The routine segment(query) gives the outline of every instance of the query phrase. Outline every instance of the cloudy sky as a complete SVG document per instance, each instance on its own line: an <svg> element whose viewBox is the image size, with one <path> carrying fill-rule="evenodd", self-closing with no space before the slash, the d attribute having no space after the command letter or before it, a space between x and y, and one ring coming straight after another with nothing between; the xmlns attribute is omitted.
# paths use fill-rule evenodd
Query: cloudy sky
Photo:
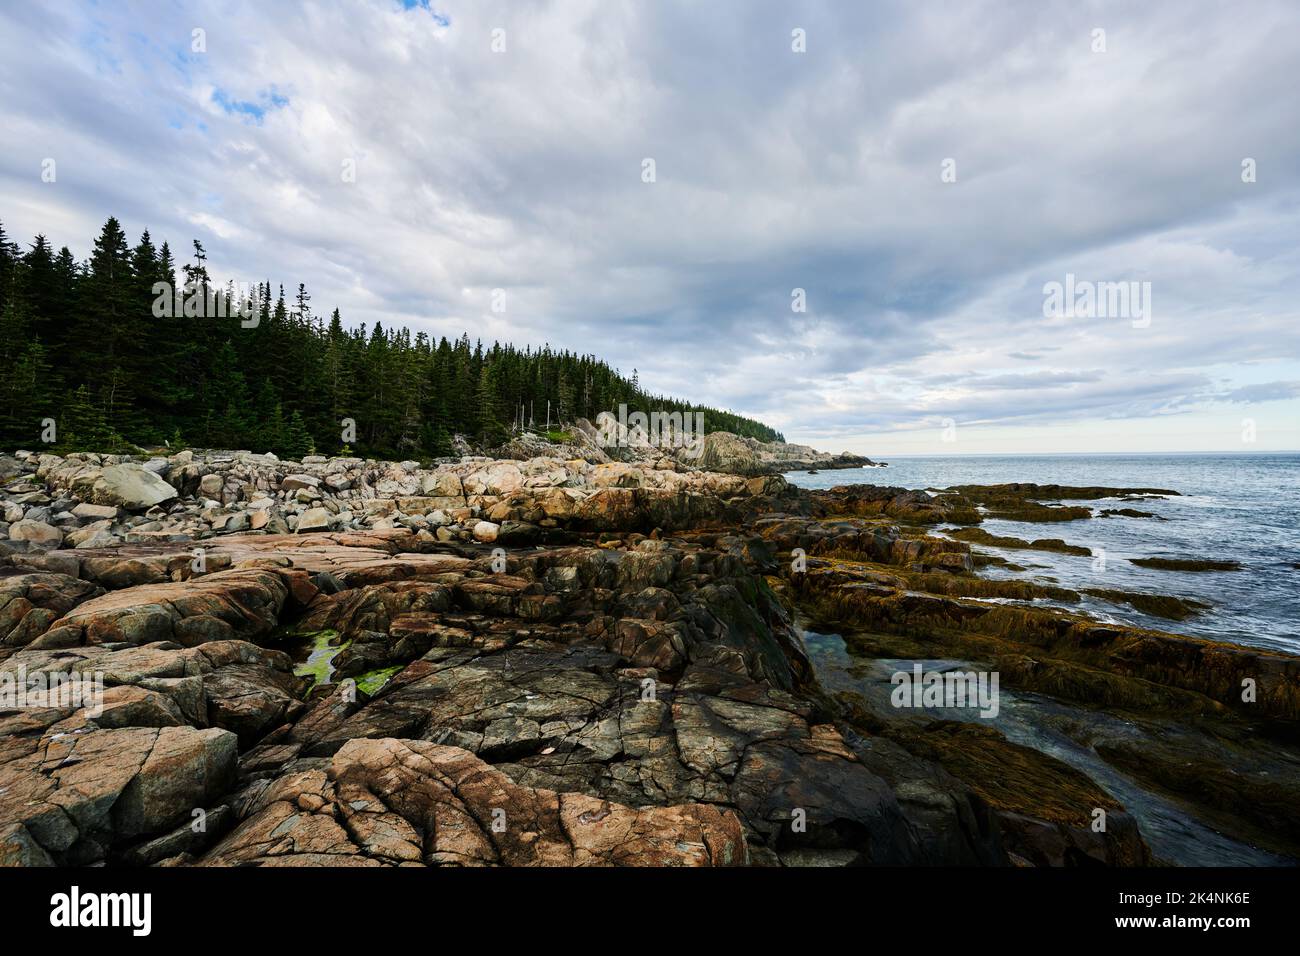
<svg viewBox="0 0 1300 956"><path fill-rule="evenodd" d="M9 3L0 10L0 222L24 246L38 231L82 257L108 214L183 251L200 238L215 278L307 284L318 310L338 306L346 320L594 352L658 390L756 415L798 441L881 456L965 453L1300 449L1300 133L1294 88L1300 72L1300 7L1288 0L1239 4L720 2L333 2L261 3ZM1052 312L1044 287L1136 282L1130 307ZM44 160L55 159L55 182L41 181ZM493 289L504 289L504 311L493 311Z"/></svg>

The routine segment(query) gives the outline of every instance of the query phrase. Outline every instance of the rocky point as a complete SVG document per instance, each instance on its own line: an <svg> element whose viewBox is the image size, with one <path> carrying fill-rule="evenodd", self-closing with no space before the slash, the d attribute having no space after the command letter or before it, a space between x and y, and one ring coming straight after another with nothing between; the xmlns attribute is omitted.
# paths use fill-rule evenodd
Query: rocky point
<svg viewBox="0 0 1300 956"><path fill-rule="evenodd" d="M859 484L811 494L728 456L717 440L711 471L669 456L619 462L588 457L469 458L441 464L187 451L155 458L21 454L0 459L0 686L49 684L57 674L102 679L97 701L0 708L0 862L16 865L463 865L1142 864L1156 860L1134 815L1088 774L991 726L898 713L867 695L825 686L806 651L804 625L836 627L863 662L955 658L997 670L1008 687L1074 708L1060 731L1086 743L1103 761L1242 839L1288 856L1300 853L1299 659L1286 655L1092 620L1071 608L1079 594L1028 580L982 576L981 536L935 533L935 526L977 527L986 513L1013 513L1052 523L1117 490L974 486L939 495ZM1239 691L1245 679L1259 690L1248 704Z"/></svg>

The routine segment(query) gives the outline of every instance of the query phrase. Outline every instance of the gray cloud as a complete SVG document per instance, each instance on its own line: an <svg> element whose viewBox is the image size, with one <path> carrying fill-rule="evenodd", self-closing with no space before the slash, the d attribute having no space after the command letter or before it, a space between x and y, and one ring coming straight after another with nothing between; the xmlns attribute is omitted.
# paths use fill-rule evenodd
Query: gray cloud
<svg viewBox="0 0 1300 956"><path fill-rule="evenodd" d="M0 220L21 241L39 230L82 255L108 213L183 250L198 236L221 277L308 283L318 308L340 307L346 319L595 351L654 388L762 416L795 438L831 433L847 440L952 418L965 423L1062 422L1201 414L1218 403L1296 401L1282 386L1300 376L1300 278L1294 213L1300 194L1300 129L1279 96L1300 61L1300 11L1284 1L1252 4L1250 17L1216 4L1025 4L629 3L434 3L446 26L428 11L377 0L367 8L262 4L7 6L0 11L0 128ZM1044 319L1041 287L1070 273L1095 281L1151 281L1153 321ZM58 160L58 183L39 182L40 161ZM807 53L790 52L791 28L807 30ZM507 313L489 311L490 291L507 289ZM189 51L194 27L207 30L207 53ZM507 52L491 53L490 32L506 29ZM1106 53L1091 52L1093 27L1106 29ZM1257 161L1257 182L1241 182L1243 158ZM957 182L940 182L940 163L955 159ZM641 182L643 158L656 160L657 182ZM791 312L793 288L806 290L807 312ZM341 182L343 161L356 161L357 182Z"/></svg>
<svg viewBox="0 0 1300 956"><path fill-rule="evenodd" d="M1287 400L1300 397L1300 381L1280 381L1276 382L1261 383L1233 389L1222 395L1222 401L1238 403L1255 403Z"/></svg>

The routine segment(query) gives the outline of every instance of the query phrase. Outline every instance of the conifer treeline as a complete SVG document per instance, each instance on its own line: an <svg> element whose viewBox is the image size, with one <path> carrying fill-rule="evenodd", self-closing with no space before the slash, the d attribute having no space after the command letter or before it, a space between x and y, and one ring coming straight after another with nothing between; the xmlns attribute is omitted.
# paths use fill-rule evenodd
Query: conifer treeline
<svg viewBox="0 0 1300 956"><path fill-rule="evenodd" d="M156 248L147 230L132 248L116 219L106 221L88 261L78 262L66 246L56 252L42 235L26 251L0 233L0 446L38 448L45 419L57 421L57 449L106 451L129 444L245 448L297 458L312 451L337 454L343 446L343 420L355 421L354 453L384 458L419 459L451 454L453 433L494 445L521 425L543 430L549 400L552 426L627 405L629 410L703 412L707 431L725 430L769 441L781 436L759 421L650 394L594 356L496 344L486 348L464 336L454 342L381 326L346 328L336 308L327 321L314 311L303 284L287 303L282 285L274 296L269 282L243 291L213 288L201 244L195 240L192 259L179 269L167 242ZM154 284L182 283L196 295L237 298L247 316L206 317L156 316Z"/></svg>

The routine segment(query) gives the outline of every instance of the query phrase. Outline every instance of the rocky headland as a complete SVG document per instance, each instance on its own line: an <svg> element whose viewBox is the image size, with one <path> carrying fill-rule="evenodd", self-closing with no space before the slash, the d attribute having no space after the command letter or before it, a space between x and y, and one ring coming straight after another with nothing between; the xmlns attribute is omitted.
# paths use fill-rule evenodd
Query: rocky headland
<svg viewBox="0 0 1300 956"><path fill-rule="evenodd" d="M0 708L0 862L13 865L781 865L826 864L1136 865L1176 861L1177 852L1155 850L1117 791L1169 805L1238 845L1289 860L1300 856L1300 657L1099 620L1078 611L1079 592L1027 579L991 575L979 524L990 513L1049 523L1105 518L1087 501L1176 494L1165 490L976 485L937 494L861 484L808 493L760 468L795 469L715 441L698 462L671 455L473 458L440 464L186 451L163 458L21 454L0 458L0 687L39 687L61 674L103 675L102 700ZM997 673L1019 709L1093 761L1070 763L999 722L894 709L869 680L831 679L809 653L804 629L838 633L860 672L940 661ZM1098 588L1117 606L1158 597ZM1056 536L1019 543L1026 549L1071 547ZM1168 594L1169 619L1198 611Z"/></svg>
<svg viewBox="0 0 1300 956"><path fill-rule="evenodd" d="M719 430L678 442L654 440L644 429L622 427L606 413L597 417L596 425L581 417L568 429L562 432L564 440L553 442L534 434L518 435L505 445L483 449L475 448L459 438L459 449L464 457L525 460L539 457L580 458L592 463L623 462L659 468L666 459L685 469L712 471L749 477L809 470L829 470L883 467L887 464L845 451L837 454L822 452L809 446L776 441L768 442Z"/></svg>

